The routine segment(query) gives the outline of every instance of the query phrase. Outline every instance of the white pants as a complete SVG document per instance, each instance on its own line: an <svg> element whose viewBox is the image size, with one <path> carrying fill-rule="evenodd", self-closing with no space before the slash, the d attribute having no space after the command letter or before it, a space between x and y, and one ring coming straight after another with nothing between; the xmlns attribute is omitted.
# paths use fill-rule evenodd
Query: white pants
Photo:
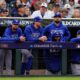
<svg viewBox="0 0 80 80"><path fill-rule="evenodd" d="M71 68L73 76L74 75L80 75L80 64L71 64Z"/></svg>

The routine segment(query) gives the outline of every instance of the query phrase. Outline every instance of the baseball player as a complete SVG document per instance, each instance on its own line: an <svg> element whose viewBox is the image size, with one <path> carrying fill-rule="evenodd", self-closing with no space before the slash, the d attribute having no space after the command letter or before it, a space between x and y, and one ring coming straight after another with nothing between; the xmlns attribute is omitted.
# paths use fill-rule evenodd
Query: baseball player
<svg viewBox="0 0 80 80"><path fill-rule="evenodd" d="M19 20L13 20L12 25L8 27L7 28L4 33L3 35L4 39L5 37L7 41L8 40L11 38L13 38L17 41L25 41L25 38L21 35L23 35L22 32L22 31L19 27ZM2 75L3 71L4 59L5 59L6 70L6 74L9 75L11 75L11 71L12 57L12 51L8 49L1 49L0 58L0 72Z"/></svg>
<svg viewBox="0 0 80 80"><path fill-rule="evenodd" d="M34 22L31 24L27 26L26 27L24 31L24 34L27 40L28 41L39 42L39 41L43 42L47 40L47 37L45 36L43 36L43 29L41 25L42 19L41 18L37 16L37 17L34 18ZM28 75L29 73L31 68L32 62L32 57L29 57L31 61L27 63L30 64L25 67L25 63L23 63L22 70L23 72L20 74L24 75L25 69ZM26 53L26 48L25 51L23 50L24 55ZM25 57L26 56L24 56L24 57Z"/></svg>
<svg viewBox="0 0 80 80"><path fill-rule="evenodd" d="M70 54L71 62L71 66L72 74L75 75L80 75L80 49L72 49ZM72 42L76 43L80 43L80 29L79 31L78 29L76 38L72 38L71 41Z"/></svg>
<svg viewBox="0 0 80 80"><path fill-rule="evenodd" d="M53 22L47 26L46 26L44 30L44 34L46 37L47 35L48 41L58 41L62 42L67 41L70 37L70 33L68 29L67 30L67 26L66 28L62 23L61 19L61 15L58 11L54 16ZM59 72L61 68L60 69L61 65L61 59L60 55L61 51L58 49L52 49L54 50L51 49L49 50L47 50L45 51L43 57L44 55L44 60L46 67L46 69L50 72L55 73L53 74L58 74L58 72ZM56 37L55 36L55 34L58 35L56 34L61 35ZM53 35L54 37L52 37Z"/></svg>

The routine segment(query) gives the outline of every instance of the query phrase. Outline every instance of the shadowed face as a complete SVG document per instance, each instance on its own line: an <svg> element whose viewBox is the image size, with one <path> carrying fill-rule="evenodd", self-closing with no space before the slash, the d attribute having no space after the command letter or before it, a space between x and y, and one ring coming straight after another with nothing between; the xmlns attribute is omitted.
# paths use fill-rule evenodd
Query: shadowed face
<svg viewBox="0 0 80 80"><path fill-rule="evenodd" d="M60 38L60 36L56 36L52 38L52 41L60 41L61 36Z"/></svg>
<svg viewBox="0 0 80 80"><path fill-rule="evenodd" d="M61 21L61 17L54 17L54 19L53 19L55 23L60 23Z"/></svg>
<svg viewBox="0 0 80 80"><path fill-rule="evenodd" d="M41 13L45 13L47 10L47 8L43 6L42 6L40 10L41 10Z"/></svg>
<svg viewBox="0 0 80 80"><path fill-rule="evenodd" d="M12 30L15 31L18 29L19 25L17 24L12 24Z"/></svg>
<svg viewBox="0 0 80 80"><path fill-rule="evenodd" d="M56 36L55 39L57 41L61 40L60 39L60 36Z"/></svg>
<svg viewBox="0 0 80 80"><path fill-rule="evenodd" d="M35 24L37 27L38 29L41 25L41 22L35 22Z"/></svg>
<svg viewBox="0 0 80 80"><path fill-rule="evenodd" d="M18 12L25 13L25 9L27 8L23 7L20 7L19 9L18 7Z"/></svg>

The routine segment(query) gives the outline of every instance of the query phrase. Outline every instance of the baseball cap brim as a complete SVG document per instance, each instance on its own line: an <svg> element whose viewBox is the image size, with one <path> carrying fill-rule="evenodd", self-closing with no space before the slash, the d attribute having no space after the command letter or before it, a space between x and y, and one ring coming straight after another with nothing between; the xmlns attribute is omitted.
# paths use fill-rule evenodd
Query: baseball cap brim
<svg viewBox="0 0 80 80"><path fill-rule="evenodd" d="M21 24L19 23L21 22L17 20L13 20L12 24L17 25Z"/></svg>
<svg viewBox="0 0 80 80"><path fill-rule="evenodd" d="M33 22L42 22L44 20L36 20Z"/></svg>
<svg viewBox="0 0 80 80"><path fill-rule="evenodd" d="M38 16L34 18L34 22L42 22L43 20Z"/></svg>
<svg viewBox="0 0 80 80"><path fill-rule="evenodd" d="M48 7L47 3L43 3L42 2L41 7L43 7L47 8Z"/></svg>

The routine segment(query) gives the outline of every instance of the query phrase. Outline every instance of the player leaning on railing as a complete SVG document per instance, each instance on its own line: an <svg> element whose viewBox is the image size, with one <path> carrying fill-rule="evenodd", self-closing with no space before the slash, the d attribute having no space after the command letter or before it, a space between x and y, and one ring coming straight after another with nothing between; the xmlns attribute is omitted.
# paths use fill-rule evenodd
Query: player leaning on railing
<svg viewBox="0 0 80 80"><path fill-rule="evenodd" d="M44 31L44 35L47 36L49 42L50 41L58 41L63 42L67 41L70 37L70 33L66 26L63 25L61 21L61 15L59 12L54 15L54 19L52 23L45 27ZM53 73L54 74L58 74L60 72L61 68L61 61L60 52L62 52L58 49L49 49L51 50L47 49L44 53L43 58L44 56L44 60L46 67L47 71L48 70L47 74L49 75L49 73L52 74Z"/></svg>
<svg viewBox="0 0 80 80"><path fill-rule="evenodd" d="M72 49L69 55L70 55L71 65L72 74L75 75L80 75L80 49ZM71 42L78 43L80 43L80 30L77 31L77 36L76 37L71 39Z"/></svg>
<svg viewBox="0 0 80 80"><path fill-rule="evenodd" d="M3 36L6 40L10 40L12 38L16 41L21 41L21 42L25 41L25 38L23 36L22 31L19 26L19 20L13 20L12 25L8 26L5 31L3 35ZM12 57L12 51L9 49L0 49L0 75L3 75L3 71L4 61L5 59L6 69L6 73L7 75L11 75L11 71Z"/></svg>
<svg viewBox="0 0 80 80"><path fill-rule="evenodd" d="M38 42L40 41L43 42L47 40L47 37L45 36L43 36L43 29L41 25L42 21L42 19L41 18L37 16L37 17L34 18L34 22L31 24L27 26L26 27L24 31L24 35L25 35L27 41ZM24 62L21 69L22 69L21 72L21 73L23 76L26 70L26 75L29 75L32 63L32 56L29 55L31 54L26 55L30 57L26 58L25 57L23 54L24 58L29 62L27 62L27 67L25 62ZM27 52L25 48L24 50L23 48L22 53L26 54ZM28 61L29 59L31 61ZM36 52L36 54L37 54L37 53Z"/></svg>

